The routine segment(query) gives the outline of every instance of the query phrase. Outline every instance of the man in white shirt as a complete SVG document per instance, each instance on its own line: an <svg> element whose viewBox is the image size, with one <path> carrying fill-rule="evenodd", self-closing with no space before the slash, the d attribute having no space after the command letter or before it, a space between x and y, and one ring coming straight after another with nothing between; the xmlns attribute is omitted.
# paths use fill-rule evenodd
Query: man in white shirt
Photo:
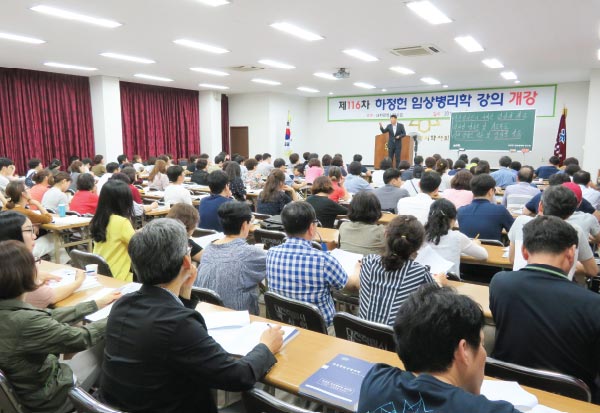
<svg viewBox="0 0 600 413"><path fill-rule="evenodd" d="M531 186L532 181L533 177L533 172L532 168L527 166L520 169L517 175L517 183L505 187L503 198L502 201L502 205L506 207L507 205L509 196L514 195L518 195L529 196L531 199L541 191L536 187Z"/></svg>
<svg viewBox="0 0 600 413"><path fill-rule="evenodd" d="M167 168L167 176L170 182L164 192L164 200L165 204L170 205L181 203L192 205L192 200L190 192L182 185L184 181L183 168L178 165L174 165Z"/></svg>
<svg viewBox="0 0 600 413"><path fill-rule="evenodd" d="M27 172L25 182L26 185L31 188L34 184L32 178L35 173L40 172L44 168L42 163L40 159L36 158L33 158L28 161L28 165L29 169Z"/></svg>
<svg viewBox="0 0 600 413"><path fill-rule="evenodd" d="M398 215L413 215L424 225L427 223L430 207L434 201L433 198L437 196L438 190L441 183L441 176L436 172L432 171L423 173L419 184L421 192L415 195L416 196L401 198L398 202L397 207Z"/></svg>
<svg viewBox="0 0 600 413"><path fill-rule="evenodd" d="M579 185L582 191L582 195L596 210L600 210L600 192L592 187L590 173L586 171L580 170L573 175L573 182Z"/></svg>
<svg viewBox="0 0 600 413"><path fill-rule="evenodd" d="M271 163L271 156L269 153L265 153L262 155L262 159L257 167L257 172L266 177L268 176L273 168L273 166Z"/></svg>
<svg viewBox="0 0 600 413"><path fill-rule="evenodd" d="M596 217L591 214L582 211L576 210L571 216L566 219L566 221L580 227L585 234L595 243L600 242L600 224L596 218ZM562 186L566 187L572 191L575 195L577 200L577 210L580 206L582 201L582 191L580 185L573 182L562 183Z"/></svg>
<svg viewBox="0 0 600 413"><path fill-rule="evenodd" d="M111 162L106 165L106 173L101 176L96 184L97 192L99 195L101 192L102 186L111 178L114 173L118 173L120 172L119 165L115 162Z"/></svg>
<svg viewBox="0 0 600 413"><path fill-rule="evenodd" d="M0 158L0 190L5 191L6 187L10 181L10 177L14 175L15 170L15 166L12 160L8 158Z"/></svg>

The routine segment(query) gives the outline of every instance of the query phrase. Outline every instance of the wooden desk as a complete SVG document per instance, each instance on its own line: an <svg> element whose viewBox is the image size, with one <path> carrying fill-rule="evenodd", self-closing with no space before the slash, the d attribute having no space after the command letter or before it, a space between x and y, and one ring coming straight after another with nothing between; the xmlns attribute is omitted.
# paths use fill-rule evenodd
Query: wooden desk
<svg viewBox="0 0 600 413"><path fill-rule="evenodd" d="M41 228L51 232L54 239L54 258L56 262L59 262L60 256L60 249L63 248L86 244L88 252L93 252L93 244L91 235L89 229L91 218L81 218L83 221L71 224L62 224L56 223L42 224ZM71 240L65 241L66 231L71 231L73 230L77 230L81 232L81 239L75 241Z"/></svg>
<svg viewBox="0 0 600 413"><path fill-rule="evenodd" d="M465 282L453 281L448 280L448 285L456 289L458 293L468 296L471 298L481 306L484 313L485 318L493 323L493 319L491 311L489 307L489 287L486 285L474 284Z"/></svg>
<svg viewBox="0 0 600 413"><path fill-rule="evenodd" d="M504 252L503 247L491 245L481 245L486 249L488 253L488 259L483 261L481 260L477 260L472 257L464 255L461 256L461 263L475 264L491 266L495 266L504 268L508 268L512 269L513 266L510 262L509 257L503 257Z"/></svg>
<svg viewBox="0 0 600 413"><path fill-rule="evenodd" d="M340 353L345 354L376 363L386 363L403 369L403 365L396 353L370 347L322 334L299 328L300 334L285 347L276 357L278 361L265 377L264 382L292 393L297 394L301 383L314 373L324 364ZM591 413L600 411L598 406L535 389L522 386L529 392L537 396L540 404L562 411L574 413ZM227 311L227 309L202 302L197 308L198 312L205 313L215 311ZM269 321L259 317L251 316L252 320Z"/></svg>
<svg viewBox="0 0 600 413"><path fill-rule="evenodd" d="M317 230L317 234L313 239L314 241L321 242L321 241L326 243L328 250L336 249L338 245L339 236L339 232L337 229L327 228L323 228L319 227ZM250 233L253 233L255 229L260 228L259 224L254 224L250 226ZM321 239L319 237L320 234Z"/></svg>
<svg viewBox="0 0 600 413"><path fill-rule="evenodd" d="M388 213L383 213L381 218L379 219L377 223L379 224L388 225L394 218L398 216L399 215Z"/></svg>

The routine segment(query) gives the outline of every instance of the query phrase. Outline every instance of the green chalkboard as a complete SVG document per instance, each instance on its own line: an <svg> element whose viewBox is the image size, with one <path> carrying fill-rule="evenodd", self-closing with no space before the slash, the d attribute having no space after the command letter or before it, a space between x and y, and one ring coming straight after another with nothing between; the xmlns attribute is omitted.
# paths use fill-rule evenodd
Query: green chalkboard
<svg viewBox="0 0 600 413"><path fill-rule="evenodd" d="M528 149L532 150L535 119L535 110L505 110L501 111L463 112L451 113L450 149L455 150L461 149L470 150L489 150L502 151Z"/></svg>

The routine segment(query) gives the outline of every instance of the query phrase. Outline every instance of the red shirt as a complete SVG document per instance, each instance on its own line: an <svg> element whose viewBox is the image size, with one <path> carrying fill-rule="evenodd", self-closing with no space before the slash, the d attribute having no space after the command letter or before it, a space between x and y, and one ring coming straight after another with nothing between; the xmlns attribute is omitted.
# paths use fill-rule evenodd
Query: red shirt
<svg viewBox="0 0 600 413"><path fill-rule="evenodd" d="M99 198L97 194L89 191L83 190L79 190L74 195L69 207L70 210L78 212L80 214L95 214L98 203Z"/></svg>
<svg viewBox="0 0 600 413"><path fill-rule="evenodd" d="M141 195L138 189L134 185L130 184L129 186L132 193L133 201L139 204L140 204L144 203L142 201Z"/></svg>
<svg viewBox="0 0 600 413"><path fill-rule="evenodd" d="M335 202L339 202L340 200L344 195L344 189L340 187L338 183L336 182L332 182L334 190L330 195L329 193L329 199L330 199Z"/></svg>

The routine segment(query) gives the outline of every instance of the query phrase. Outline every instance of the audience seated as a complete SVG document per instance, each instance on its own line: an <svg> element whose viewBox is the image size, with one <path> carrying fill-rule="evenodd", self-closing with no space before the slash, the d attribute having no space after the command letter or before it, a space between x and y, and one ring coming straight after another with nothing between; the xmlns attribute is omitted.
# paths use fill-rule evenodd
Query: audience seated
<svg viewBox="0 0 600 413"><path fill-rule="evenodd" d="M164 201L166 205L171 205L179 203L184 203L192 206L192 200L190 192L183 185L184 179L183 168L178 165L172 165L167 170L167 176L170 182L164 191Z"/></svg>
<svg viewBox="0 0 600 413"><path fill-rule="evenodd" d="M241 167L237 162L233 161L228 161L223 170L227 174L229 181L229 186L231 193L235 200L240 201L246 201L246 191L245 187L244 182L241 177Z"/></svg>
<svg viewBox="0 0 600 413"><path fill-rule="evenodd" d="M0 321L0 368L7 377L15 391L20 402L29 412L36 413L47 412L64 413L73 411L73 407L67 397L67 391L76 384L82 385L88 389L87 378L95 374L94 370L76 369L76 365L70 366L68 361L59 361L59 353L72 353L84 350L101 342L106 328L106 320L84 325L70 325L82 321L83 317L104 307L118 297L119 293L113 293L97 300L84 302L72 307L65 307L53 310L37 308L23 301L24 297L38 288L36 268L34 258L24 243L12 240L0 242ZM74 384L74 373L79 382Z"/></svg>
<svg viewBox="0 0 600 413"><path fill-rule="evenodd" d="M271 155L268 153L262 153L262 158L259 162L259 163L257 167L257 171L263 176L268 176L273 168L273 166L271 162Z"/></svg>
<svg viewBox="0 0 600 413"><path fill-rule="evenodd" d="M365 255L368 254L383 254L385 250L385 226L376 224L382 215L381 210L381 206L378 199L373 193L367 192L360 192L353 197L350 204L348 217L351 221L342 223L339 229L340 249L351 252Z"/></svg>
<svg viewBox="0 0 600 413"><path fill-rule="evenodd" d="M330 178L325 176L318 176L311 187L312 195L307 198L306 201L313 206L318 220L324 228L334 228L335 220L338 215L345 215L348 213L348 209L329 199L329 195L334 191L332 182Z"/></svg>
<svg viewBox="0 0 600 413"><path fill-rule="evenodd" d="M398 355L404 364L406 371L384 364L376 364L367 374L362 384L357 412L405 412L467 412L490 413L519 413L511 404L503 401L490 401L480 394L487 354L483 344L484 315L479 305L467 296L457 294L453 289L431 283L422 287L408 298L400 308L394 324Z"/></svg>
<svg viewBox="0 0 600 413"><path fill-rule="evenodd" d="M573 175L573 182L581 187L582 193L583 198L589 202L596 210L600 209L600 192L592 186L591 177L589 172L581 170L577 172Z"/></svg>
<svg viewBox="0 0 600 413"><path fill-rule="evenodd" d="M506 207L508 205L509 197L514 196L522 196L526 197L529 196L532 198L541 192L537 187L531 185L533 178L533 171L531 167L525 166L520 169L517 174L516 180L516 184L509 185L505 188L503 197L502 201L502 205Z"/></svg>
<svg viewBox="0 0 600 413"><path fill-rule="evenodd" d="M441 181L439 188L439 191L442 192L451 187L451 181L452 177L448 173L449 166L448 165L448 161L445 159L440 159L436 162L434 170L440 175Z"/></svg>
<svg viewBox="0 0 600 413"><path fill-rule="evenodd" d="M112 176L112 175L120 172L119 165L115 162L109 162L106 166L106 173L104 173L96 183L97 193L100 194L103 186ZM149 187L152 187L152 184L150 182ZM166 175L165 178L166 180ZM151 182L153 181L148 181ZM159 188L154 188L157 189Z"/></svg>
<svg viewBox="0 0 600 413"><path fill-rule="evenodd" d="M501 240L502 230L508 231L515 220L504 206L495 204L495 180L489 175L484 173L474 176L470 183L471 188L474 198L471 204L462 207L458 209L458 220L460 231L471 238L479 238L486 239Z"/></svg>
<svg viewBox="0 0 600 413"><path fill-rule="evenodd" d="M31 198L41 203L44 195L50 188L50 179L53 183L53 177L49 171L45 169L41 170L41 171L34 173L31 179L34 184L29 191ZM34 205L30 205L31 210L38 210Z"/></svg>
<svg viewBox="0 0 600 413"><path fill-rule="evenodd" d="M379 169L372 172L371 176L372 182L374 187L378 188L379 187L383 187L385 184L383 176L386 170L392 168L392 160L388 157L384 157L380 162Z"/></svg>
<svg viewBox="0 0 600 413"><path fill-rule="evenodd" d="M332 182L333 192L329 196L330 199L335 202L345 201L350 200L351 196L346 189L344 183L345 179L342 173L342 169L337 166L330 166L328 175Z"/></svg>
<svg viewBox="0 0 600 413"><path fill-rule="evenodd" d="M91 169L91 172L97 177L102 177L106 172L105 161L103 155L99 154L97 154L96 156L95 154L93 161L93 165Z"/></svg>
<svg viewBox="0 0 600 413"><path fill-rule="evenodd" d="M413 216L400 215L396 217L387 225L385 237L386 246L385 253L380 255L372 254L365 256L362 261L360 276L359 305L359 316L366 320L392 326L399 308L411 293L418 289L421 284L435 282L428 269L428 268L414 261L417 252L423 243L424 237L424 230L422 224Z"/></svg>
<svg viewBox="0 0 600 413"><path fill-rule="evenodd" d="M243 163L247 169L247 172L244 180L245 184L249 189L254 190L261 189L264 185L264 181L262 180L262 176L256 169L258 163L255 158L250 158Z"/></svg>
<svg viewBox="0 0 600 413"><path fill-rule="evenodd" d="M448 172L448 175L452 177L452 176L456 175L459 171L464 170L465 170L466 166L466 164L463 160L459 159L454 163L453 168L453 169Z"/></svg>
<svg viewBox="0 0 600 413"><path fill-rule="evenodd" d="M280 326L269 328L261 337L261 342L246 356L238 359L229 354L209 336L202 315L195 310L198 301L191 299L191 292L197 273L188 252L188 237L184 226L176 220L165 218L151 221L132 237L129 248L134 271L143 285L139 291L126 295L114 304L107 323L102 380L99 399L123 411L134 412L190 413L195 412L217 413L217 409L210 389L241 391L251 389L277 361L273 355L282 347Z"/></svg>
<svg viewBox="0 0 600 413"><path fill-rule="evenodd" d="M600 242L600 224L594 216L590 214L576 210L565 220L568 222L580 228L590 241L596 244ZM572 191L576 197L577 203L577 208L580 206L583 199L580 186L573 182L568 182L561 185Z"/></svg>
<svg viewBox="0 0 600 413"><path fill-rule="evenodd" d="M83 167L83 163L78 160L74 160L70 165L68 169L69 173L70 171L71 183L68 189L74 192L78 189L77 188L76 185L77 179L81 173L84 173L89 172Z"/></svg>
<svg viewBox="0 0 600 413"><path fill-rule="evenodd" d="M15 165L11 159L2 157L0 160L0 191L5 191L7 186L13 179L15 171Z"/></svg>
<svg viewBox="0 0 600 413"><path fill-rule="evenodd" d="M468 170L460 169L452 178L450 188L445 190L441 195L443 198L447 199L453 203L457 209L471 203L473 199L473 194L471 190L470 183L473 176Z"/></svg>
<svg viewBox="0 0 600 413"><path fill-rule="evenodd" d="M440 175L434 171L424 172L419 182L420 192L413 196L400 198L396 208L398 215L414 215L422 225L426 224L429 213L429 209L435 198L438 198L438 191L441 181Z"/></svg>
<svg viewBox="0 0 600 413"><path fill-rule="evenodd" d="M161 191L164 191L169 184L169 180L167 174L167 162L158 158L155 163L153 168L148 177L148 188Z"/></svg>
<svg viewBox="0 0 600 413"><path fill-rule="evenodd" d="M352 194L355 194L361 191L372 191L373 189L366 180L361 177L362 164L359 162L354 161L349 164L348 169L348 174L345 181L345 186L347 191Z"/></svg>
<svg viewBox="0 0 600 413"><path fill-rule="evenodd" d="M197 209L191 205L183 203L178 203L173 205L169 210L167 217L179 220L185 227L188 234L188 242L190 250L190 256L194 262L199 263L202 255L203 250L201 246L196 243L191 237L199 222L199 214Z"/></svg>
<svg viewBox="0 0 600 413"><path fill-rule="evenodd" d="M403 198L410 196L407 190L400 187L402 186L401 173L398 169L390 168L383 171L383 180L384 186L381 186L373 191L374 194L380 202L382 211L386 211L396 213L398 201Z"/></svg>
<svg viewBox="0 0 600 413"><path fill-rule="evenodd" d="M25 176L25 183L27 187L32 188L34 184L33 178L34 174L38 173L44 170L43 164L41 160L37 158L33 158L28 161L28 170Z"/></svg>
<svg viewBox="0 0 600 413"><path fill-rule="evenodd" d="M218 209L223 203L232 201L229 186L229 177L221 170L217 170L210 173L208 179L208 184L211 192L211 196L203 198L198 208L200 219L200 227L206 229L212 229L220 232L223 230L217 213Z"/></svg>
<svg viewBox="0 0 600 413"><path fill-rule="evenodd" d="M68 212L69 208L69 199L65 192L68 190L71 182L71 178L69 174L65 172L59 172L54 176L53 185L46 193L45 191L41 204L47 209L51 209L56 212L58 212L58 206L62 204Z"/></svg>
<svg viewBox="0 0 600 413"><path fill-rule="evenodd" d="M332 327L333 316L336 312L330 291L345 288L358 289L358 278L355 274L349 276L337 260L327 252L314 249L311 243L317 232L316 215L312 206L307 202L297 201L286 205L281 214L281 219L287 235L287 240L284 244L270 248L267 253L267 277L269 289L284 296L316 305L322 313L328 326Z"/></svg>
<svg viewBox="0 0 600 413"><path fill-rule="evenodd" d="M208 174L207 169L208 163L207 159L199 158L196 162L194 171L191 177L191 182L200 185L208 185Z"/></svg>
<svg viewBox="0 0 600 413"><path fill-rule="evenodd" d="M456 223L457 211L453 203L443 198L437 200L431 204L427 224L425 225L426 241L431 248L435 251L443 258L453 263L453 267L448 270L460 276L460 263L461 253L483 261L489 257L486 249L482 247L479 240L472 240L459 231L453 229Z"/></svg>
<svg viewBox="0 0 600 413"><path fill-rule="evenodd" d="M512 160L509 156L502 156L499 161L500 168L496 171L491 173L490 176L495 180L496 186L503 189L515 183L516 179L515 175L513 171L510 167Z"/></svg>
<svg viewBox="0 0 600 413"><path fill-rule="evenodd" d="M83 173L78 176L77 183L77 191L73 197L70 204L70 210L82 214L95 214L97 207L99 198L96 192L94 176L90 173Z"/></svg>
<svg viewBox="0 0 600 413"><path fill-rule="evenodd" d="M328 176L329 168L330 168L333 157L331 155L327 154L323 155L323 156L321 161L324 173L323 174L324 176Z"/></svg>
<svg viewBox="0 0 600 413"><path fill-rule="evenodd" d="M413 166L412 172L409 169L410 175L406 174L406 175L411 177L406 180L405 179L405 173L403 173L402 178L403 181L402 188L407 190L410 196L416 196L420 191L419 183L424 170L422 166L417 164Z"/></svg>
<svg viewBox="0 0 600 413"><path fill-rule="evenodd" d="M493 277L490 286L490 306L496 327L496 335L493 357L504 361L540 369L561 372L584 380L593 392L594 402L600 402L598 379L600 371L599 353L600 319L597 315L600 307L600 295L580 287L568 279L568 273L577 259L577 248L582 249L581 238L573 227L558 217L550 216L539 216L523 226L523 242L522 253L527 262L527 266L518 271L500 272ZM564 188L554 187L543 192L545 199L547 191L555 192Z"/></svg>
<svg viewBox="0 0 600 413"><path fill-rule="evenodd" d="M345 178L348 174L347 170L346 170L343 158L340 154L337 154L333 157L331 165L339 167L341 170L343 178L344 176Z"/></svg>
<svg viewBox="0 0 600 413"><path fill-rule="evenodd" d="M280 215L285 205L297 199L297 193L291 188L285 185L285 173L277 169L272 170L267 179L264 187L258 197L256 212L263 214L274 215Z"/></svg>
<svg viewBox="0 0 600 413"><path fill-rule="evenodd" d="M304 174L306 183L312 184L317 177L323 176L324 172L323 168L321 166L321 161L317 158L309 159L308 168L305 168Z"/></svg>
<svg viewBox="0 0 600 413"><path fill-rule="evenodd" d="M103 257L107 262L114 278L126 281L132 281L131 261L127 251L129 242L134 233L134 229L131 222L133 214L133 202L131 192L127 184L120 180L112 179L107 181L100 195L97 210L90 223L90 232L94 242L93 252Z"/></svg>
<svg viewBox="0 0 600 413"><path fill-rule="evenodd" d="M246 310L255 315L259 315L258 294L259 296L258 285L265 279L266 271L266 252L248 244L246 240L248 236L252 219L252 215L248 205L240 202L229 202L223 204L219 207L218 212L225 238L215 241L207 246L202 255L201 263L195 283L196 286L210 289L218 293L222 299L225 306L235 310Z"/></svg>
<svg viewBox="0 0 600 413"><path fill-rule="evenodd" d="M551 156L548 161L548 165L540 166L535 170L535 174L537 178L546 179L560 171L559 170L558 165L560 164L560 160L558 156Z"/></svg>

